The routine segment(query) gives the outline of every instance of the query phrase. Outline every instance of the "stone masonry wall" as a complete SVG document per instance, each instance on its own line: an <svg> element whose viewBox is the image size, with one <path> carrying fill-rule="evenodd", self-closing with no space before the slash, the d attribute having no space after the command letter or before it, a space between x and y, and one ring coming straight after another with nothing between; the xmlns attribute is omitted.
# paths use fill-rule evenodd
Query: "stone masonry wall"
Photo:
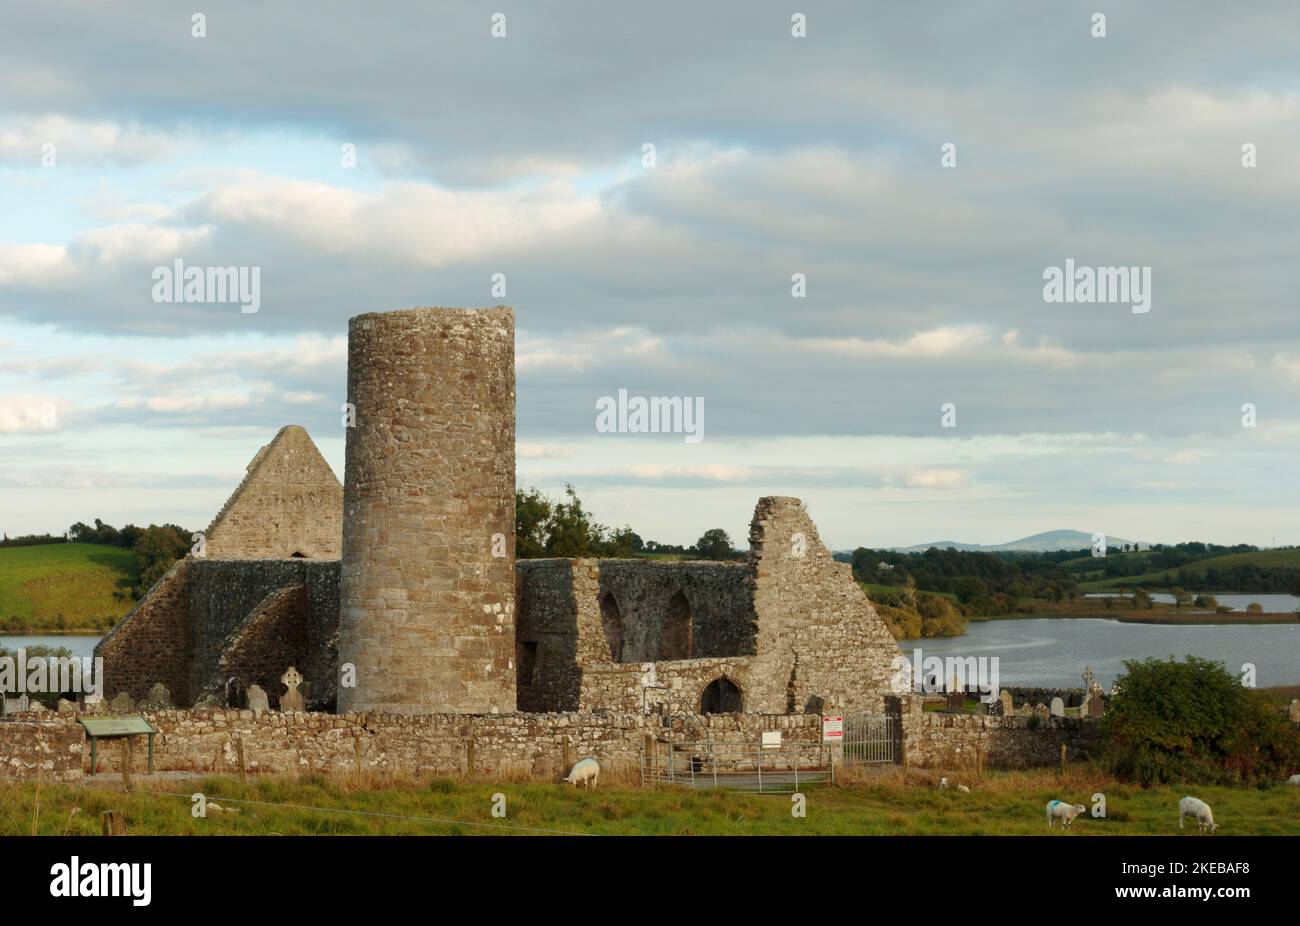
<svg viewBox="0 0 1300 926"><path fill-rule="evenodd" d="M339 710L384 710L404 713L513 711L516 707L514 532L515 450L514 317L504 306L482 310L428 308L360 315L349 323L348 398L356 407L356 425L347 431L339 659L356 667L356 687L339 689Z"/></svg>
<svg viewBox="0 0 1300 926"><path fill-rule="evenodd" d="M84 756L89 753L81 726L64 716L57 719L0 721L0 778L27 780L33 779L73 781L81 779Z"/></svg>
<svg viewBox="0 0 1300 926"><path fill-rule="evenodd" d="M343 488L304 428L292 424L281 429L270 443L261 449L247 468L246 476L206 531L206 557L212 559L283 559L297 555L314 559L337 559L341 554Z"/></svg>
<svg viewBox="0 0 1300 926"><path fill-rule="evenodd" d="M756 506L750 530L751 595L757 616L759 661L771 664L753 672L757 682L747 702L754 710L820 713L824 711L881 713L893 673L892 660L901 653L895 641L852 576L850 563L836 563L820 540L816 527L799 498L763 497Z"/></svg>
<svg viewBox="0 0 1300 926"><path fill-rule="evenodd" d="M247 770L260 774L346 773L355 771L359 740L362 769L437 775L466 774L557 779L579 758L596 757L607 774L631 778L637 775L642 749L648 744L712 741L717 745L756 745L766 730L780 730L788 746L815 749L821 745L820 717L810 716L719 715L711 718L676 718L666 729L659 717L619 714L546 714L432 715L292 713L194 709L143 712L160 734L155 738L155 768L159 771L238 772L237 743L242 742ZM35 778L34 757L66 753L73 758L59 758L66 777L78 777L81 769L89 770L89 748L76 752L71 747L82 743L81 728L70 713L39 723L0 721L0 742L17 744L0 769L0 775ZM100 772L120 770L120 750L100 749ZM144 773L147 766L146 750L135 749L132 770Z"/></svg>
<svg viewBox="0 0 1300 926"><path fill-rule="evenodd" d="M297 667L307 665L309 641L309 599L305 585L297 585L273 591L254 610L228 640L219 661L214 694L222 693L230 678L239 678L244 690L255 683L267 693L271 709L279 709L281 692L284 687L280 680L289 665Z"/></svg>
<svg viewBox="0 0 1300 926"><path fill-rule="evenodd" d="M144 698L152 685L162 681L173 693L186 691L188 683L188 670L185 662L190 624L190 586L192 559L186 558L177 562L115 626L95 647L95 655L104 658L104 696L110 699L121 691L138 700Z"/></svg>
<svg viewBox="0 0 1300 926"><path fill-rule="evenodd" d="M747 586L747 569L740 563L692 562L604 559L598 561L600 597L611 595L621 621L621 658L614 661L608 648L601 652L602 660L635 663L663 660L661 641L670 600L681 593L688 604L693 628L693 648L688 658L752 655L755 651L756 626Z"/></svg>
<svg viewBox="0 0 1300 926"><path fill-rule="evenodd" d="M255 654L248 650L249 640L240 659L283 663L268 694L280 692L279 676L292 662L311 685L312 701L328 701L337 682L337 659L329 647L338 622L339 594L339 562L304 559L211 561L195 559L191 568L190 634L186 660L189 670L185 688L171 690L177 704L191 704L203 691L210 690L218 672L219 660L233 636L269 595L282 589L301 585L306 591L308 613L305 620L306 640L303 644L298 631L286 627L284 634L270 633L256 637L271 650ZM108 695L114 694L111 674Z"/></svg>
<svg viewBox="0 0 1300 926"><path fill-rule="evenodd" d="M338 621L338 562L302 559L217 561L188 557L178 562L98 644L94 653L104 658L105 696L110 699L122 691L141 701L155 682L166 684L176 704L190 704L215 681L219 660L229 640L267 596L285 587L304 586L307 595L306 644L301 645L299 631L258 634L262 653L255 658L284 662L280 672L293 662L311 684L313 704L332 701L337 680L337 655L333 641ZM242 658L254 658L246 644Z"/></svg>
<svg viewBox="0 0 1300 926"><path fill-rule="evenodd" d="M1052 766L1059 762L1061 745L1067 746L1067 759L1074 761L1088 759L1101 743L1097 720L1055 717L1038 719L1022 716L1000 716L921 711L919 698L905 698L911 706L904 706L901 716L903 745L909 766L947 768L974 767L978 754L987 768L1019 768Z"/></svg>

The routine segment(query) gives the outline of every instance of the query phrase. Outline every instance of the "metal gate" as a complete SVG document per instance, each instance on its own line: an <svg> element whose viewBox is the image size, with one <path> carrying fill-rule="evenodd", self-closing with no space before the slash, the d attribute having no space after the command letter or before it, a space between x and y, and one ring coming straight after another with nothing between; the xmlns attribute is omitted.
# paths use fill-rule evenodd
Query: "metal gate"
<svg viewBox="0 0 1300 926"><path fill-rule="evenodd" d="M717 744L705 741L688 742L654 742L641 751L641 777L643 786L670 785L695 789L711 789L787 793L796 792L807 786L832 783L833 778L830 751L824 744L789 745L776 748L755 744Z"/></svg>
<svg viewBox="0 0 1300 926"><path fill-rule="evenodd" d="M892 764L897 762L901 751L899 747L899 723L896 717L881 715L861 715L853 717L846 716L843 723L842 760L845 764Z"/></svg>

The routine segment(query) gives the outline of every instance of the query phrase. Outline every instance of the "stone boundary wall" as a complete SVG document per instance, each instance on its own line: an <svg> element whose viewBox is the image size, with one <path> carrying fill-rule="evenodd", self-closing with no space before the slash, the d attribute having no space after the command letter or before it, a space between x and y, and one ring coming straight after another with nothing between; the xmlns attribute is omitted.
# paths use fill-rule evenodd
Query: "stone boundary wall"
<svg viewBox="0 0 1300 926"><path fill-rule="evenodd" d="M73 720L62 717L56 720L51 719L8 721L0 722L0 778L27 780L37 779L44 780L77 781L83 776L83 762L88 762L89 748L85 740L82 727Z"/></svg>
<svg viewBox="0 0 1300 926"><path fill-rule="evenodd" d="M1072 762L1090 758L1101 743L1097 720L1055 717L1040 719L1023 716L997 716L916 711L902 713L902 739L908 765L935 768L974 768L979 755L987 768L1023 768L1052 766L1059 763L1061 744L1067 746L1067 759Z"/></svg>
<svg viewBox="0 0 1300 926"><path fill-rule="evenodd" d="M293 713L195 709L142 712L159 733L155 738L155 770L224 774L238 772L237 742L242 741L247 771L260 774L355 773L359 741L362 769L421 775L471 774L504 777L559 779L580 757L595 756L609 775L630 780L638 775L642 748L650 741L680 743L710 739L718 745L757 745L764 730L780 730L789 746L805 750L821 743L820 716L747 714L673 718L666 728L661 717L627 714L434 714L430 715ZM10 715L23 719L0 721L0 776L32 779L40 768L73 780L89 769L89 750L74 714L34 721L34 714ZM101 748L99 772L120 770L121 749ZM142 739L133 753L133 771L144 773L148 763Z"/></svg>

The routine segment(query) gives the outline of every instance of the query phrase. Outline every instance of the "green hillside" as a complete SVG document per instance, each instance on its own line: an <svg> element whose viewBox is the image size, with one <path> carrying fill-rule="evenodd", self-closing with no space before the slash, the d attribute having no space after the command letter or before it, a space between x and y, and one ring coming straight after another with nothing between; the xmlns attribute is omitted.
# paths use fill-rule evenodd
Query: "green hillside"
<svg viewBox="0 0 1300 926"><path fill-rule="evenodd" d="M99 630L108 628L133 605L130 588L139 578L139 560L132 550L114 546L80 543L61 543L21 547L0 547L0 629L13 634L61 629Z"/></svg>
<svg viewBox="0 0 1300 926"><path fill-rule="evenodd" d="M1161 569L1134 576L1104 578L1079 582L1081 591L1101 591L1161 584L1167 574L1176 581L1180 571L1189 577L1202 577L1209 568L1225 572L1243 566L1254 566L1260 569L1300 569L1300 547L1231 554L1210 558L1167 569ZM1071 565L1083 565L1081 560L1066 561Z"/></svg>

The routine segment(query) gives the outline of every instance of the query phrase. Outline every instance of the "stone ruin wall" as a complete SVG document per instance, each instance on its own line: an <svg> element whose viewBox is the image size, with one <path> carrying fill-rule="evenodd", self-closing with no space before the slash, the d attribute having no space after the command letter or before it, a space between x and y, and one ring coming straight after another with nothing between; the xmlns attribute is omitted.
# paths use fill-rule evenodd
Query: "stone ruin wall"
<svg viewBox="0 0 1300 926"><path fill-rule="evenodd" d="M304 428L292 424L282 429L270 443L262 448L249 465L245 477L205 533L207 559L284 559L298 555L313 559L337 559L341 556L343 488Z"/></svg>
<svg viewBox="0 0 1300 926"><path fill-rule="evenodd" d="M664 622L678 593L688 602L693 632L690 651L676 654L676 660L755 654L756 624L747 584L747 572L744 564L716 562L664 562L649 560L603 559L597 561L599 579L598 604L608 596L617 609L621 631L620 657L615 660L608 645L598 653L602 660L629 663L672 661ZM611 642L602 619L602 634L607 644Z"/></svg>
<svg viewBox="0 0 1300 926"><path fill-rule="evenodd" d="M356 686L339 689L340 711L383 710L404 713L514 711L516 704L514 561L515 412L514 318L510 308L476 310L430 308L359 315L349 322L348 399L356 407L356 426L347 429L339 650L341 661L356 666ZM494 536L504 548L494 552Z"/></svg>
<svg viewBox="0 0 1300 926"><path fill-rule="evenodd" d="M192 559L187 557L179 561L157 581L136 606L113 627L95 647L94 654L103 658L106 684L105 697L110 698L120 692L126 692L135 700L143 700L152 685L162 682L174 693L183 693L188 690L189 676L185 656L188 650L190 585Z"/></svg>
<svg viewBox="0 0 1300 926"><path fill-rule="evenodd" d="M285 588L304 587L308 613L292 618L283 631L259 634L251 627L237 658L244 664L264 665L273 676L272 688L259 681L268 694L277 700L282 687L278 678L292 663L310 684L309 707L321 707L332 702L337 679L337 657L333 642L337 631L339 600L339 561L289 560L225 561L193 560L189 609L191 636L186 661L189 668L188 685L183 692L171 691L176 704L192 704L202 693L218 693L227 677L219 677L219 662L232 640L265 602ZM272 653L259 653L253 647L257 638L275 649ZM278 661L283 663L277 672L271 666ZM253 681L240 677L245 687Z"/></svg>
<svg viewBox="0 0 1300 926"><path fill-rule="evenodd" d="M780 705L789 712L847 712L882 713L893 675L892 662L901 650L853 577L850 564L836 562L821 541L815 525L799 499L786 497L760 498L750 528L752 601L757 615L759 660L770 660L773 667L757 672L760 690L753 692L758 704Z"/></svg>
<svg viewBox="0 0 1300 926"><path fill-rule="evenodd" d="M280 673L294 663L312 685L310 707L332 704L337 678L338 562L300 559L212 561L189 556L177 563L96 647L95 653L104 659L107 699L125 691L137 702L144 699L155 682L165 684L176 704L192 704L204 691L216 694L229 676L219 677L219 661L237 631L249 630L233 656L243 665L268 666L283 661L271 687L264 689L278 701ZM280 590L301 586L305 592L306 614L293 616L279 610L275 624L287 619L285 626L259 634L257 627L243 628L259 607ZM240 676L245 686L253 682Z"/></svg>

